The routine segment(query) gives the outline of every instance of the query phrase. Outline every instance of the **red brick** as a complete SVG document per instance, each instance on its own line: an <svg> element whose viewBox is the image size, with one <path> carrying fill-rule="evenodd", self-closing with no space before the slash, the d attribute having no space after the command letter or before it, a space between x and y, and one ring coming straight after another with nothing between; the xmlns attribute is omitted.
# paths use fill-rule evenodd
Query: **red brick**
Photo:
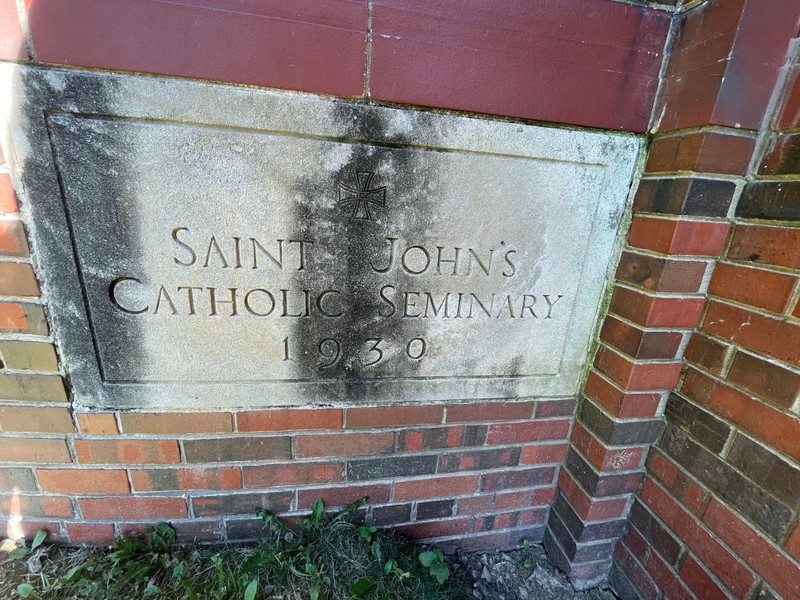
<svg viewBox="0 0 800 600"><path fill-rule="evenodd" d="M800 560L800 525L796 525L794 530L787 540L784 546L787 551L793 555L796 559Z"/></svg>
<svg viewBox="0 0 800 600"><path fill-rule="evenodd" d="M687 555L683 561L679 570L679 575L686 584L697 596L698 600L727 600L730 598L721 588L691 555Z"/></svg>
<svg viewBox="0 0 800 600"><path fill-rule="evenodd" d="M39 407L18 407L0 407L0 431L7 432L30 432L53 433L73 433L74 427L69 410L65 408Z"/></svg>
<svg viewBox="0 0 800 600"><path fill-rule="evenodd" d="M43 491L48 492L74 494L125 494L131 492L126 472L122 470L92 469L37 469L36 476Z"/></svg>
<svg viewBox="0 0 800 600"><path fill-rule="evenodd" d="M250 493L227 493L204 496L192 496L192 506L195 517L244 514L253 515L256 508L262 508L274 513L283 513L288 511L291 507L294 495L294 491L283 491L260 492Z"/></svg>
<svg viewBox="0 0 800 600"><path fill-rule="evenodd" d="M0 262L0 294L9 296L32 297L37 297L41 294L31 265L26 263L22 263Z"/></svg>
<svg viewBox="0 0 800 600"><path fill-rule="evenodd" d="M344 464L339 462L324 462L320 463L303 463L275 464L260 466L243 466L244 487L248 488L276 486L298 484L325 483L335 483L343 480Z"/></svg>
<svg viewBox="0 0 800 600"><path fill-rule="evenodd" d="M674 260L665 258L657 258L649 255L628 251L621 254L615 277L619 280L654 291L682 293L697 293L700 289L706 269L707 263L703 261Z"/></svg>
<svg viewBox="0 0 800 600"><path fill-rule="evenodd" d="M559 464L565 460L569 445L565 443L557 443L555 444L534 444L523 447L520 460L520 464L530 465L531 464L550 464L554 463Z"/></svg>
<svg viewBox="0 0 800 600"><path fill-rule="evenodd" d="M370 485L351 485L344 487L333 487L306 489L298 490L298 510L309 509L318 497L322 500L326 508L344 507L366 496L371 504L379 504L388 502L390 495L390 484L372 484Z"/></svg>
<svg viewBox="0 0 800 600"><path fill-rule="evenodd" d="M650 474L654 475L671 494L695 514L699 514L706 498L706 493L702 487L681 471L666 457L659 452L651 451L648 461L648 469Z"/></svg>
<svg viewBox="0 0 800 600"><path fill-rule="evenodd" d="M431 498L456 496L476 493L478 487L479 477L475 475L461 475L446 477L429 477L424 479L402 480L394 483L394 500L398 501L405 500L415 500Z"/></svg>
<svg viewBox="0 0 800 600"><path fill-rule="evenodd" d="M507 470L485 474L482 478L481 491L498 491L519 488L527 488L537 486L547 486L551 485L555 482L556 472L556 467L537 467L511 471Z"/></svg>
<svg viewBox="0 0 800 600"><path fill-rule="evenodd" d="M800 420L770 407L762 402L714 380L702 373L690 368L686 373L681 391L686 395L702 405L754 435L758 438L800 461Z"/></svg>
<svg viewBox="0 0 800 600"><path fill-rule="evenodd" d="M800 366L800 325L783 320L765 316L740 308L714 301L710 301L702 326L704 331L736 343L744 347L773 357L779 360Z"/></svg>
<svg viewBox="0 0 800 600"><path fill-rule="evenodd" d="M780 227L760 225L738 224L735 229L729 249L727 254L728 258L750 261L759 264L782 266L796 269L800 269L800 228L794 227Z"/></svg>
<svg viewBox="0 0 800 600"><path fill-rule="evenodd" d="M714 373L721 373L723 368L725 359L729 346L721 343L719 341L704 335L698 332L694 332L691 337L685 351L684 355L686 359L699 365Z"/></svg>
<svg viewBox="0 0 800 600"><path fill-rule="evenodd" d="M427 428L416 430L403 429L398 432L397 450L401 452L414 452L424 450L476 446L481 446L485 443L488 426L480 425L459 425L461 426Z"/></svg>
<svg viewBox="0 0 800 600"><path fill-rule="evenodd" d="M487 444L508 444L548 440L559 440L567 438L571 421L565 419L561 420L535 421L518 423L494 424L489 426Z"/></svg>
<svg viewBox="0 0 800 600"><path fill-rule="evenodd" d="M664 593L664 597L670 600L694 600L694 596L686 587L679 577L661 557L656 553L652 553L648 558L645 565L646 570L660 590Z"/></svg>
<svg viewBox="0 0 800 600"><path fill-rule="evenodd" d="M565 399L545 400L541 400L537 402L534 412L534 417L540 419L563 416L566 417L574 417L577 402L575 398L563 398Z"/></svg>
<svg viewBox="0 0 800 600"><path fill-rule="evenodd" d="M97 546L110 544L115 538L115 533L113 524L92 523L67 523L66 528L70 543L74 545L88 545Z"/></svg>
<svg viewBox="0 0 800 600"><path fill-rule="evenodd" d="M648 477L645 481L640 497L667 525L711 570L738 597L744 597L756 579L752 574L729 552L718 542L714 536L706 531L692 515L684 510Z"/></svg>
<svg viewBox="0 0 800 600"><path fill-rule="evenodd" d="M776 128L782 130L796 128L800 123L800 64L796 64L792 70L787 90L782 103Z"/></svg>
<svg viewBox="0 0 800 600"><path fill-rule="evenodd" d="M568 500L570 504L585 522L593 522L611 520L621 517L627 508L628 497L596 500L590 497L586 493L565 469L560 469L558 477L558 489Z"/></svg>
<svg viewBox="0 0 800 600"><path fill-rule="evenodd" d="M394 440L394 432L380 432L378 433L340 433L329 435L299 435L295 441L295 457L300 458L336 456L354 456L386 454L393 452Z"/></svg>
<svg viewBox="0 0 800 600"><path fill-rule="evenodd" d="M507 510L523 508L529 506L531 497L531 490L522 490L513 492L503 493L497 492L495 500L495 510Z"/></svg>
<svg viewBox="0 0 800 600"><path fill-rule="evenodd" d="M0 329L4 330L19 331L28 331L29 327L27 317L23 305L17 303L7 302L2 302L0 305Z"/></svg>
<svg viewBox="0 0 800 600"><path fill-rule="evenodd" d="M702 256L718 256L724 248L726 242L730 225L724 222L714 222L691 220L675 220L656 217L634 216L629 234L628 242L630 246L650 250L664 254Z"/></svg>
<svg viewBox="0 0 800 600"><path fill-rule="evenodd" d="M531 500L531 506L541 506L549 508L552 504L557 494L558 490L556 486L546 487L534 488Z"/></svg>
<svg viewBox="0 0 800 600"><path fill-rule="evenodd" d="M683 135L656 138L651 145L645 172L673 172L680 171L703 172L738 175L745 175L755 146L755 136L732 135L715 132L700 132Z"/></svg>
<svg viewBox="0 0 800 600"><path fill-rule="evenodd" d="M583 426L580 422L575 421L570 439L575 447L581 452L598 471L603 472L618 470L628 470L636 468L640 465L643 454L643 449L638 447L628 448L608 448L604 445L587 430ZM626 459L623 464L615 467L615 458L621 452L625 453Z"/></svg>
<svg viewBox="0 0 800 600"><path fill-rule="evenodd" d="M657 587L643 567L633 556L623 544L617 544L614 553L615 563L618 565L635 588L641 600L656 600L659 591Z"/></svg>
<svg viewBox="0 0 800 600"><path fill-rule="evenodd" d="M274 410L239 412L236 416L238 431L246 432L255 431L280 431L330 429L341 429L343 422L343 409L280 409Z"/></svg>
<svg viewBox="0 0 800 600"><path fill-rule="evenodd" d="M670 390L677 384L682 366L682 362L661 362L639 363L634 362L605 346L601 346L595 357L594 366L615 383L626 390L644 391L653 390Z"/></svg>
<svg viewBox="0 0 800 600"><path fill-rule="evenodd" d="M166 520L176 518L188 518L186 499L178 497L119 497L117 498L79 498L78 502L84 519L110 520L133 519L139 520L148 519Z"/></svg>
<svg viewBox="0 0 800 600"><path fill-rule="evenodd" d="M18 257L28 257L30 254L27 242L26 233L21 221L13 220L0 220L0 255Z"/></svg>
<svg viewBox="0 0 800 600"><path fill-rule="evenodd" d="M92 0L36 1L35 10L30 11L29 20L38 59L43 62L84 66L105 69L150 72L330 94L340 96L359 96L363 94L367 12L366 3L359 2L303 0L290 6L282 2L231 3L227 2L197 3L130 2L126 0L111 0L98 4ZM88 42L75 44L77 38Z"/></svg>
<svg viewBox="0 0 800 600"><path fill-rule="evenodd" d="M664 14L640 6L622 9L614 4L597 4L583 0L553 0L515 5L472 1L455 5L430 3L420 0L398 4L381 0L373 6L373 39L369 86L374 99L606 128L639 131L646 130L658 79L658 68L669 20Z"/></svg>
<svg viewBox="0 0 800 600"><path fill-rule="evenodd" d="M430 539L441 537L463 535L471 531L472 521L471 517L447 519L439 519L422 523L417 523L410 525L405 525L395 528L395 531L401 535L417 540Z"/></svg>
<svg viewBox="0 0 800 600"><path fill-rule="evenodd" d="M396 427L402 425L438 424L442 422L443 406L420 405L418 406L398 406L363 408L348 408L346 412L346 428L387 427Z"/></svg>
<svg viewBox="0 0 800 600"><path fill-rule="evenodd" d="M661 393L626 393L590 369L584 388L584 393L596 401L617 418L651 417L655 415L661 399Z"/></svg>
<svg viewBox="0 0 800 600"><path fill-rule="evenodd" d="M800 393L800 374L794 372L751 355L737 351L728 373L727 379L771 402L786 408L790 408Z"/></svg>
<svg viewBox="0 0 800 600"><path fill-rule="evenodd" d="M702 298L679 298L651 296L638 291L617 286L614 290L610 306L610 311L637 324L648 327L694 328L698 323L705 303Z"/></svg>
<svg viewBox="0 0 800 600"><path fill-rule="evenodd" d="M457 513L459 516L464 515L477 514L490 511L493 507L493 494L487 494L489 495L484 495L461 498L457 499Z"/></svg>
<svg viewBox="0 0 800 600"><path fill-rule="evenodd" d="M45 531L47 534L45 541L49 543L65 543L69 540L62 534L61 527L61 523L58 521L31 519L24 518L22 519L15 518L11 519L0 517L0 529L8 539L17 540L23 538L29 540L33 540L39 531Z"/></svg>
<svg viewBox="0 0 800 600"><path fill-rule="evenodd" d="M76 413L76 418L81 433L89 435L111 435L119 433L116 418L113 413Z"/></svg>
<svg viewBox="0 0 800 600"><path fill-rule="evenodd" d="M196 433L233 432L232 417L231 413L121 413L120 418L123 433L168 434Z"/></svg>
<svg viewBox="0 0 800 600"><path fill-rule="evenodd" d="M729 263L717 263L709 285L709 294L778 313L784 312L788 306L797 278L786 274L761 269L751 268Z"/></svg>
<svg viewBox="0 0 800 600"><path fill-rule="evenodd" d="M0 212L17 212L19 209L19 204L11 182L10 176L6 173L0 173ZM3 15L0 13L0 28L2 28ZM5 4L11 3L10 0L3 0L4 5ZM0 40L4 39L0 32ZM2 12L2 8L0 8L0 12Z"/></svg>
<svg viewBox="0 0 800 600"><path fill-rule="evenodd" d="M74 513L70 499L64 496L30 496L15 494L11 496L0 497L0 509L6 515L13 517L17 516L34 517L74 518Z"/></svg>
<svg viewBox="0 0 800 600"><path fill-rule="evenodd" d="M22 492L37 492L38 489L34 475L32 470L28 468L10 467L2 467L0 470L0 491L17 493Z"/></svg>
<svg viewBox="0 0 800 600"><path fill-rule="evenodd" d="M631 324L616 318L612 315L606 315L599 337L609 345L633 358L642 360L651 359L676 359L683 336L680 332L649 331L638 328Z"/></svg>
<svg viewBox="0 0 800 600"><path fill-rule="evenodd" d="M764 538L735 514L714 498L712 498L703 516L703 522L714 532L778 592L786 598L800 597L800 567L771 542Z"/></svg>
<svg viewBox="0 0 800 600"><path fill-rule="evenodd" d="M229 490L241 488L241 475L239 467L219 467L199 468L171 468L161 469L131 470L130 474L134 490L138 492L143 491L205 490Z"/></svg>
<svg viewBox="0 0 800 600"><path fill-rule="evenodd" d="M532 417L534 402L491 402L488 403L452 404L446 406L446 423L524 420Z"/></svg>
<svg viewBox="0 0 800 600"><path fill-rule="evenodd" d="M102 464L151 464L174 463L180 462L180 456L177 441L173 440L107 439L109 440L75 440L74 444L79 463L88 464L93 463Z"/></svg>
<svg viewBox="0 0 800 600"><path fill-rule="evenodd" d="M439 473L448 473L471 470L495 469L507 466L513 466L519 463L519 457L522 451L518 448L489 448L463 452L454 452L440 455L438 469Z"/></svg>
<svg viewBox="0 0 800 600"><path fill-rule="evenodd" d="M24 438L0 438L0 463L70 463L71 459L65 439L39 439L26 437Z"/></svg>

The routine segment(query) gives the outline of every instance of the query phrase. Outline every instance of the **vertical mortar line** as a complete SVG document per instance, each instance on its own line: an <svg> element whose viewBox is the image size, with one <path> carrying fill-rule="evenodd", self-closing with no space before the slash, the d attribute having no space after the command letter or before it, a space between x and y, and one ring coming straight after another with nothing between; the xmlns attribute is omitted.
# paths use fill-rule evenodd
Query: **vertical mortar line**
<svg viewBox="0 0 800 600"><path fill-rule="evenodd" d="M677 25L684 11L678 10L673 12L663 49L662 60L659 70L658 77L658 83L654 97L648 124L648 133L652 136L660 122L661 118L659 115L657 124L656 112L658 108L664 85L665 76L668 64L672 51L677 30Z"/></svg>
<svg viewBox="0 0 800 600"><path fill-rule="evenodd" d="M766 111L757 135L755 148L748 168L747 177L748 181L752 180L757 174L759 166L766 152L770 134L777 122L779 111L788 89L792 69L800 57L800 38L794 37L790 42L786 57L786 61L781 68L775 85L767 105Z"/></svg>
<svg viewBox="0 0 800 600"><path fill-rule="evenodd" d="M26 51L30 58L34 62L38 62L31 34L25 0L16 0L16 7L19 21L22 32Z"/></svg>
<svg viewBox="0 0 800 600"><path fill-rule="evenodd" d="M791 317L792 310L800 301L800 277L795 281L794 290L790 295L789 299L785 313L787 317Z"/></svg>
<svg viewBox="0 0 800 600"><path fill-rule="evenodd" d="M373 0L368 0L367 5L367 23L366 34L365 57L365 69L364 92L365 101L370 99L370 71L371 63L372 41L372 24Z"/></svg>

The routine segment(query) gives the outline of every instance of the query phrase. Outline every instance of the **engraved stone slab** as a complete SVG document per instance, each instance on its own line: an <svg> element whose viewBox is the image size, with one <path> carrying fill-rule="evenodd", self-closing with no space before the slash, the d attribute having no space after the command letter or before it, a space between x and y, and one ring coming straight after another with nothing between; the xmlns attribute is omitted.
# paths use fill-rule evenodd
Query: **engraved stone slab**
<svg viewBox="0 0 800 600"><path fill-rule="evenodd" d="M375 106L304 95L164 79L9 67L2 73L13 89L9 131L43 288L76 402L85 407L200 408L319 403L454 400L576 393L597 315L640 143L634 136L567 130Z"/></svg>

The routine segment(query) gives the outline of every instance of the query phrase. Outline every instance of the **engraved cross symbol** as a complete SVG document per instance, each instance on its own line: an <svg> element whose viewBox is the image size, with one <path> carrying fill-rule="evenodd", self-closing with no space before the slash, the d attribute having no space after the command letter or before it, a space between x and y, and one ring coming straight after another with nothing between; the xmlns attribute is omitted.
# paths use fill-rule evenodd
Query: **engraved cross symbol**
<svg viewBox="0 0 800 600"><path fill-rule="evenodd" d="M339 197L338 204L347 206L352 205L352 213L350 218L353 220L372 220L370 204L383 208L385 207L386 199L386 186L370 189L374 173L370 172L355 172L356 187L354 188L344 183L339 182L338 193Z"/></svg>

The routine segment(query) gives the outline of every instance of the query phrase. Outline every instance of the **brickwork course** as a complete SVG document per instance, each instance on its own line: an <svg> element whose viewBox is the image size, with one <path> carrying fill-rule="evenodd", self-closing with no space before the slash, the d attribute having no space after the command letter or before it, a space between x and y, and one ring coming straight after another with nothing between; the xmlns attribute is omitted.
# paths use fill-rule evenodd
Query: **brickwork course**
<svg viewBox="0 0 800 600"><path fill-rule="evenodd" d="M16 193L4 158L0 169L0 535L16 537L47 529L53 542L100 544L168 519L184 541L244 540L260 535L255 505L288 515L305 512L318 496L331 508L369 495L367 517L415 538L467 549L514 547L524 539L543 543L553 561L581 588L609 580L623 599L800 598L800 41L800 3L779 0L632 3L613 0L436 3L417 0L162 3L133 0L0 0L0 60L176 76L638 133L651 138L643 175L633 186L630 226L581 392L575 398L331 408L296 408L203 413L73 412L19 210L25 190Z"/></svg>

